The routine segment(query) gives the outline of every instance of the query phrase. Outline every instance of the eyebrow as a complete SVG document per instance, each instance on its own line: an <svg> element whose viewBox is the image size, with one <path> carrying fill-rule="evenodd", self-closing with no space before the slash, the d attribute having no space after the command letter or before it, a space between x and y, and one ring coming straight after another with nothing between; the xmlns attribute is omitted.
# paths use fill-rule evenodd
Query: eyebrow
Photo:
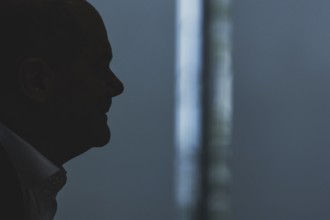
<svg viewBox="0 0 330 220"><path fill-rule="evenodd" d="M111 49L100 49L102 50L98 51L96 56L94 57L96 58L95 61L96 63L100 63L100 62L104 64L104 63L108 63L106 64L109 65L113 58L112 52Z"/></svg>
<svg viewBox="0 0 330 220"><path fill-rule="evenodd" d="M113 55L111 50L110 49L108 50L104 50L104 53L107 61L111 62L113 58Z"/></svg>

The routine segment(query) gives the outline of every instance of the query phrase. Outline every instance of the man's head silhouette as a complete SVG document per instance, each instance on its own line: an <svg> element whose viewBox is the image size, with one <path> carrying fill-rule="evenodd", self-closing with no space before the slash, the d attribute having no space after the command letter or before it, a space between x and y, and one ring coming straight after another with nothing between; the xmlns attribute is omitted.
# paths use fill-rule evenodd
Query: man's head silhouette
<svg viewBox="0 0 330 220"><path fill-rule="evenodd" d="M0 219L29 220L52 220L56 211L56 195L65 184L66 180L66 172L63 167L64 163L93 147L104 146L110 139L110 130L107 124L107 114L112 103L112 98L122 93L123 85L109 67L112 56L112 51L102 19L96 10L86 0L3 0L0 4L0 155L0 172L2 176L0 183Z"/></svg>
<svg viewBox="0 0 330 220"><path fill-rule="evenodd" d="M110 69L109 64L112 58L112 51L103 22L99 14L90 4L83 0L31 0L9 1L0 10L0 26L1 30L0 41L0 121L20 136L55 164L59 166L76 156L91 148L105 145L110 140L110 132L107 122L107 113L111 105L113 97L123 92L123 85Z"/></svg>

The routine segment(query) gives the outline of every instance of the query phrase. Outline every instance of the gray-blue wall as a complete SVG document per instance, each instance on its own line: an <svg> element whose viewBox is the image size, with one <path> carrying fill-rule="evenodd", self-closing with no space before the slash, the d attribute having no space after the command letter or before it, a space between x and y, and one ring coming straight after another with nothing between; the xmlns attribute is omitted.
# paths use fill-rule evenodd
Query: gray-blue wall
<svg viewBox="0 0 330 220"><path fill-rule="evenodd" d="M234 70L235 74L234 105L234 128L232 165L233 183L232 189L233 197L233 220L330 220L330 80L330 2L325 0L236 0L234 4L233 12L234 24Z"/></svg>
<svg viewBox="0 0 330 220"><path fill-rule="evenodd" d="M235 0L233 7L234 37L233 41L234 97L233 152L231 163L233 179L232 190L233 220L328 220L330 216L330 122L330 105L328 99L330 92L330 12L330 2L326 0ZM126 85L126 93L114 100L109 122L113 131L113 138L110 145L102 149L95 149L67 164L69 179L67 185L60 194L57 220L81 219L116 220L173 220L175 215L173 175L174 149L173 143L174 51L174 0L168 1L157 0L135 1L131 0L117 1L91 1L102 14L108 29L114 52L113 68Z"/></svg>
<svg viewBox="0 0 330 220"><path fill-rule="evenodd" d="M109 115L109 123L112 129L112 139L109 145L102 149L94 149L66 164L65 168L68 172L68 182L59 196L59 205L56 220L70 220L74 219L87 220L95 219L100 220L165 220L174 219L175 212L174 201L174 182L173 178L174 168L174 142L173 138L174 92L174 0L147 0L143 1L129 0L114 1L104 0L92 0L91 3L98 9L104 20L108 30L113 49L114 58L111 66L125 84L125 91L123 95L115 98Z"/></svg>

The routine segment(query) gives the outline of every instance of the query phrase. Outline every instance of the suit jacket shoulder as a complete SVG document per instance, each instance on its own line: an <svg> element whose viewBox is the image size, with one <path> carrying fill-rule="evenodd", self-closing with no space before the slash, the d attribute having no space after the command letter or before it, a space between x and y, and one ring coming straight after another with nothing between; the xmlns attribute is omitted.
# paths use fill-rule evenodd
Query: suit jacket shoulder
<svg viewBox="0 0 330 220"><path fill-rule="evenodd" d="M0 144L0 173L1 177L0 184L0 219L24 220L24 204L22 192L17 174L14 167L7 156L4 148Z"/></svg>

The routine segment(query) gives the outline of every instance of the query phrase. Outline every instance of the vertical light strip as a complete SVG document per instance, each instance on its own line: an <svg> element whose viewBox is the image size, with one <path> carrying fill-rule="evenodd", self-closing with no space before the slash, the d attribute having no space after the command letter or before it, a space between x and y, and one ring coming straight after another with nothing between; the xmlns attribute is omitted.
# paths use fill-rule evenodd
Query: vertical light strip
<svg viewBox="0 0 330 220"><path fill-rule="evenodd" d="M228 161L230 154L231 124L232 114L232 82L231 59L231 35L230 0L208 0L206 6L206 41L206 54L207 60L204 62L208 69L207 86L205 92L207 101L205 126L206 130L205 135L205 146L208 152L208 182L207 186L208 190L208 208L207 212L208 220L226 220L230 219L230 191L229 191L231 179L230 170L228 166Z"/></svg>
<svg viewBox="0 0 330 220"><path fill-rule="evenodd" d="M176 52L176 114L175 118L176 126L175 130L176 134L176 179L177 199L180 215L180 220L189 220L193 219L194 211L196 208L199 195L200 170L199 163L201 147L201 95L202 55L202 0L177 0L177 7Z"/></svg>

